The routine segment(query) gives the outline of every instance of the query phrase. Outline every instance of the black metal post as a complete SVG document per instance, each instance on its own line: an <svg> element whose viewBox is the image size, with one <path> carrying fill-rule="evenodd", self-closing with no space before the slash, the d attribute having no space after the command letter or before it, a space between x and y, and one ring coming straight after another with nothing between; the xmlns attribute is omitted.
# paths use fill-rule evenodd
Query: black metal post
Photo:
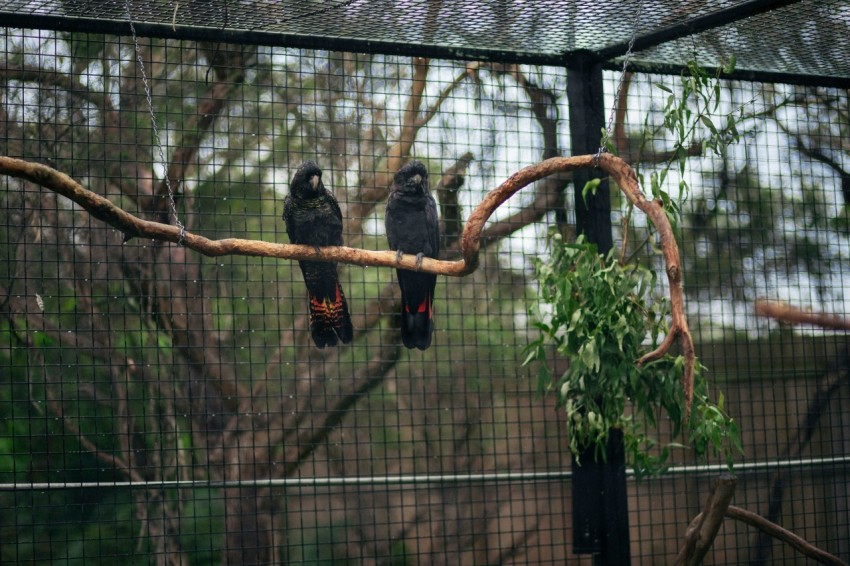
<svg viewBox="0 0 850 566"><path fill-rule="evenodd" d="M609 566L630 566L629 530L625 475L625 461L622 435L619 430L610 430L605 461L597 461L592 448L580 455L580 466L573 457L572 468L573 542L575 554L595 554L594 563ZM591 53L572 59L568 65L567 90L570 114L571 154L576 155L596 153L606 121L601 64ZM610 194L608 182L599 170L581 170L574 174L575 189L576 231L598 246L600 253L607 253L613 245L611 225ZM586 182L594 178L603 178L594 196L588 195L586 205L581 194Z"/></svg>

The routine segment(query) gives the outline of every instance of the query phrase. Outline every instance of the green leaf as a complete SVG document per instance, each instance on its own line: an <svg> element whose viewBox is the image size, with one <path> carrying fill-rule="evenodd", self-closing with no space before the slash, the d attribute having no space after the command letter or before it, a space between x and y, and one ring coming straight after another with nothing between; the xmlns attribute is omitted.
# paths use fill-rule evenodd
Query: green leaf
<svg viewBox="0 0 850 566"><path fill-rule="evenodd" d="M541 356L536 347L535 348L530 347L526 349L529 351L529 352L522 364L522 366L527 366L532 362L541 358ZM537 342L530 344L530 346L533 346L537 344Z"/></svg>
<svg viewBox="0 0 850 566"><path fill-rule="evenodd" d="M585 186L583 187L581 195L586 206L587 204L587 197L588 193L589 193L595 196L597 189L601 183L601 178L595 178L586 182Z"/></svg>
<svg viewBox="0 0 850 566"><path fill-rule="evenodd" d="M568 446L575 454L591 447L601 458L609 430L615 427L623 431L628 460L639 478L663 470L677 436L682 433L696 453L705 456L710 452L721 454L731 463L740 443L737 427L724 411L725 399L721 396L716 406L709 400L707 386L701 375L702 366L697 366L692 419L684 423L684 400L680 384L685 358L668 356L639 367L633 362L645 352L641 345L647 336L657 337L667 330L665 316L669 309L666 302L653 297L657 274L645 268L620 264L615 249L603 257L581 235L575 243L565 243L562 238L549 237L551 249L546 259L533 262L544 299L551 307L548 321L540 320L536 325L541 335L527 346L526 362L539 361L538 390L541 394L555 387L558 392L556 403L567 415ZM547 354L547 345L554 345L559 354L569 359L568 368L554 384ZM680 205L662 190L658 181L664 175L653 172L651 178L668 215L676 220ZM672 425L673 433L662 438L656 425L665 413Z"/></svg>
<svg viewBox="0 0 850 566"><path fill-rule="evenodd" d="M701 121L705 126L709 128L714 135L718 135L718 130L712 121L708 116L702 115L700 117Z"/></svg>

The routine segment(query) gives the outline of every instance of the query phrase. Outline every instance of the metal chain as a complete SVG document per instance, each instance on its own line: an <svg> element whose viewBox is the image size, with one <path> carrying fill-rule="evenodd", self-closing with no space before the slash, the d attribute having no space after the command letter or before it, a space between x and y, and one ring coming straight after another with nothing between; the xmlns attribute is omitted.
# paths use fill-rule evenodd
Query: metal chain
<svg viewBox="0 0 850 566"><path fill-rule="evenodd" d="M169 203L174 221L179 230L178 245L184 245L186 230L184 225L179 219L173 190L168 173L168 167L158 127L155 113L152 101L151 89L146 74L142 54L132 16L131 0L125 0L125 5L133 40L138 63L141 75L156 145L160 161L164 168L164 180L168 195Z"/></svg>
<svg viewBox="0 0 850 566"><path fill-rule="evenodd" d="M633 23L631 36L629 41L627 50L624 56L622 71L618 82L613 102L606 127L606 138L610 139L612 133L612 129L621 92L634 45L644 3L644 0L640 0ZM595 157L595 163L597 167L601 155L605 150L604 144L601 144Z"/></svg>

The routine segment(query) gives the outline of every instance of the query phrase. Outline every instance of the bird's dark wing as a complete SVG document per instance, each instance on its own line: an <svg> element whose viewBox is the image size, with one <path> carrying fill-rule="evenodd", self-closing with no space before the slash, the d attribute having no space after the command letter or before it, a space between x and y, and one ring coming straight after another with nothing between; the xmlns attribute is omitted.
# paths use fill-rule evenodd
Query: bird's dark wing
<svg viewBox="0 0 850 566"><path fill-rule="evenodd" d="M433 251L432 257L438 258L439 254L440 235L439 234L439 222L436 202L432 196L428 195L425 210L426 224L428 237L428 241Z"/></svg>
<svg viewBox="0 0 850 566"><path fill-rule="evenodd" d="M325 189L325 193L327 196L327 200L330 206L331 212L335 219L339 221L339 231L338 238L334 238L333 245L343 246L342 229L342 213L338 202L331 190Z"/></svg>
<svg viewBox="0 0 850 566"><path fill-rule="evenodd" d="M332 191L325 189L326 194L332 210L334 215L338 219L342 220L342 213L338 201Z"/></svg>
<svg viewBox="0 0 850 566"><path fill-rule="evenodd" d="M293 214L294 214L294 204L291 196L286 196L284 203L284 211L282 216L286 226L287 233L289 237L290 243L295 243L295 222Z"/></svg>
<svg viewBox="0 0 850 566"><path fill-rule="evenodd" d="M387 238L390 249L395 250L399 250L399 235L397 213L397 204L392 192L386 204L385 222L385 226Z"/></svg>

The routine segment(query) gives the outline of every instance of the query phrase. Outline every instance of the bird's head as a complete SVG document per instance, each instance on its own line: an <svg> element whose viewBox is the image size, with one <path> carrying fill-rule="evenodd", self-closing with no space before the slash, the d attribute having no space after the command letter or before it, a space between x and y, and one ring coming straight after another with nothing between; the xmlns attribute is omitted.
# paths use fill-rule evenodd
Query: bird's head
<svg viewBox="0 0 850 566"><path fill-rule="evenodd" d="M428 173L424 164L419 161L413 161L403 166L395 175L393 184L395 190L398 190L405 194L424 194L428 192Z"/></svg>
<svg viewBox="0 0 850 566"><path fill-rule="evenodd" d="M305 161L297 169L290 183L290 191L294 196L302 198L309 198L315 196L323 186L321 179L322 171L314 161Z"/></svg>

